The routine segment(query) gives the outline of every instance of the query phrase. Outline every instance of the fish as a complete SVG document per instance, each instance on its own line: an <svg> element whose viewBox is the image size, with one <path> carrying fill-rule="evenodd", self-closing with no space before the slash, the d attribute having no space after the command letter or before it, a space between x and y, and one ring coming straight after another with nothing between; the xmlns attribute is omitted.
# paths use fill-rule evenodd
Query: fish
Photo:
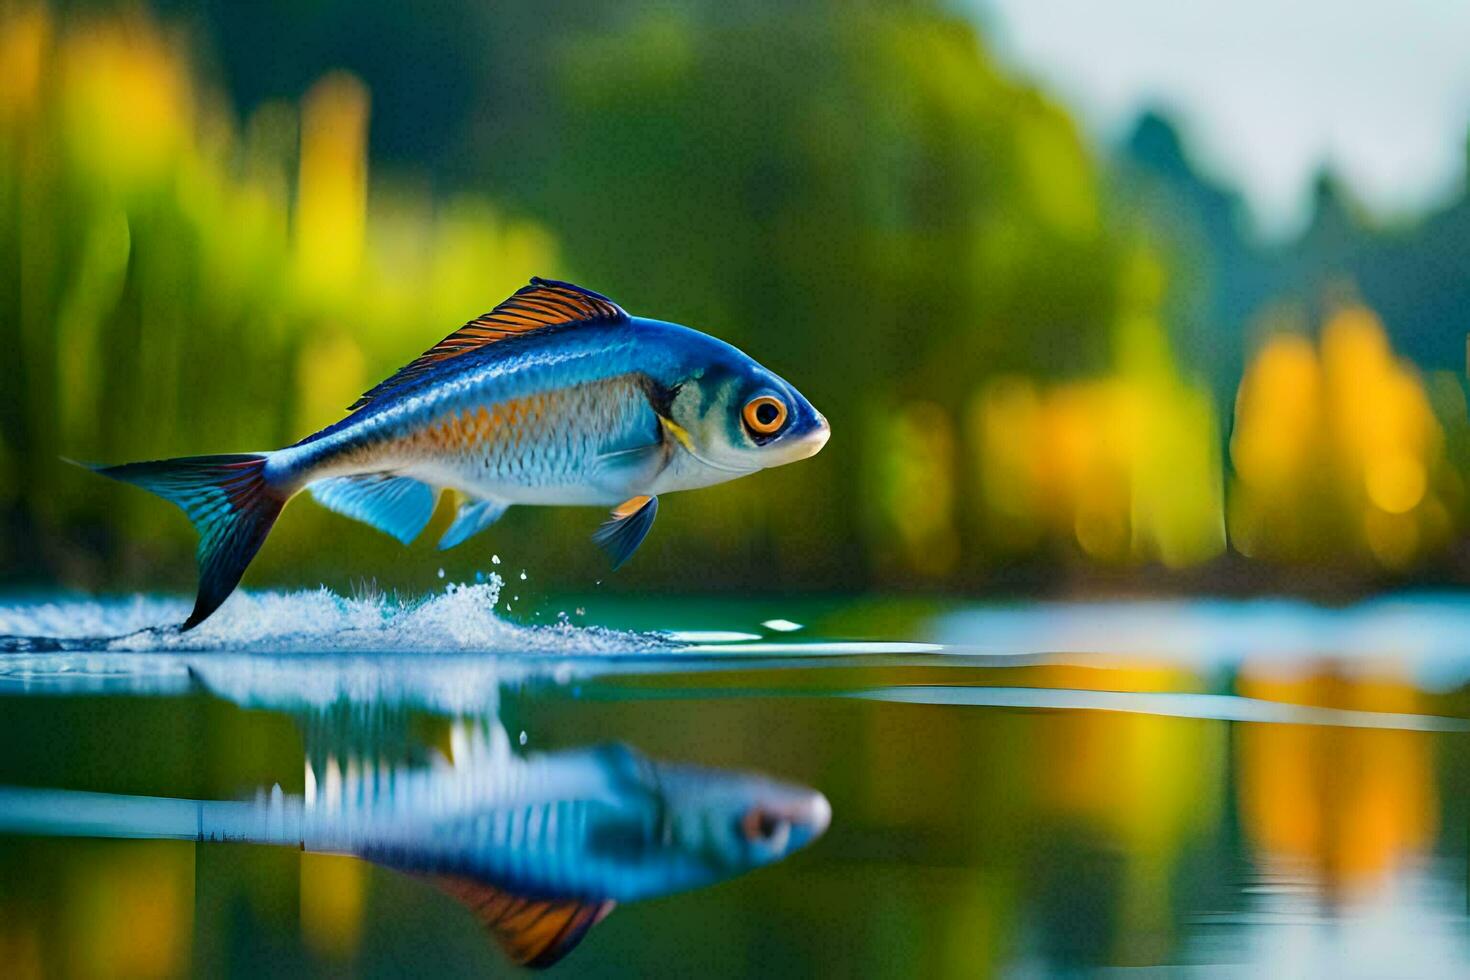
<svg viewBox="0 0 1470 980"><path fill-rule="evenodd" d="M328 761L320 777L307 764L304 795L286 795L278 784L250 800L198 800L0 786L0 834L250 843L353 856L427 880L468 908L512 961L528 967L548 967L569 953L616 905L704 887L782 860L821 837L831 820L827 797L815 790L756 774L653 760L622 742L523 756L514 755L499 724L457 734L454 764L390 768L370 763Z"/></svg>
<svg viewBox="0 0 1470 980"><path fill-rule="evenodd" d="M343 419L283 449L108 465L81 464L99 474L147 489L181 507L198 531L199 581L195 605L180 629L189 631L209 617L232 593L288 501L304 489L321 505L409 544L426 528L445 488L464 498L438 546L449 549L486 530L514 505L610 507L610 516L592 535L617 568L631 557L652 528L662 493L703 488L816 455L830 439L829 422L796 388L730 344L686 326L632 315L600 293L567 282L536 278L489 312L470 321L359 398Z"/></svg>

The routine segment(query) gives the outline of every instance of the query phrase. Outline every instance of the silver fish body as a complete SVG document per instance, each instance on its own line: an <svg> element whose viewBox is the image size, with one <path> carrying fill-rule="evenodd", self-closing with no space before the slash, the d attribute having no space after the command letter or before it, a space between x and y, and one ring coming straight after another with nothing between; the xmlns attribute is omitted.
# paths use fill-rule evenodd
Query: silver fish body
<svg viewBox="0 0 1470 980"><path fill-rule="evenodd" d="M271 452L195 457L96 468L105 475L145 487L180 505L200 530L200 589L186 629L206 619L233 590L287 501L304 488L326 506L409 543L427 526L442 489L454 490L466 499L440 546L449 548L484 530L513 504L620 506L594 536L618 566L635 551L652 524L659 494L704 487L812 456L828 441L828 422L792 386L728 344L687 327L629 315L605 297L566 283L534 279L530 286L465 326L365 395L347 418L291 446Z"/></svg>

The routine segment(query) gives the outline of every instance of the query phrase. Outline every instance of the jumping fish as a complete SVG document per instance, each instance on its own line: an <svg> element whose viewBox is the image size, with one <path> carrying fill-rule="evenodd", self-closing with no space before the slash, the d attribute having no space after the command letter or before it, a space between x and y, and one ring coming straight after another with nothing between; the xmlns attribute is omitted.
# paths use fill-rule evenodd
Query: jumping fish
<svg viewBox="0 0 1470 980"><path fill-rule="evenodd" d="M395 870L425 876L472 911L513 961L526 966L546 967L565 955L618 904L706 886L782 859L818 838L830 823L830 806L822 793L758 775L655 761L619 743L518 758L510 752L504 730L497 725L489 736L480 731L460 738L453 764L388 769L371 764L329 762L321 776L307 768L305 795L285 795L278 786L250 801L204 801L0 786L0 834L238 842L285 846L314 852L353 855Z"/></svg>
<svg viewBox="0 0 1470 980"><path fill-rule="evenodd" d="M490 312L471 321L359 398L346 418L282 450L192 457L91 468L103 475L143 487L181 506L201 535L196 554L201 576L195 605L182 629L202 623L231 594L288 500L303 488L327 508L376 527L407 545L431 520L440 490L451 487L465 498L439 547L453 547L490 526L513 504L613 506L611 517L593 535L618 567L631 556L651 528L661 493L706 487L817 454L829 438L828 422L796 389L734 347L685 326L630 315L605 296L568 283L536 278Z"/></svg>

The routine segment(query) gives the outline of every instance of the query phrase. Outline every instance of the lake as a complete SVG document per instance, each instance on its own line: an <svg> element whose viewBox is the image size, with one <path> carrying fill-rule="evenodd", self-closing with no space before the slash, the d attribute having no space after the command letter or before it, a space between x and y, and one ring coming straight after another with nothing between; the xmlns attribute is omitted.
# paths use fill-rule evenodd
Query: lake
<svg viewBox="0 0 1470 980"><path fill-rule="evenodd" d="M411 779L565 770L543 781L558 804L596 794L618 825L559 855L556 870L588 895L627 894L550 971L570 975L1039 975L1124 967L1193 967L1214 974L1453 976L1470 971L1467 876L1470 601L1456 594L1399 595L1333 609L1280 599L973 604L895 598L633 601L597 596L548 600L510 577L407 600L380 595L242 593L198 631L180 636L147 628L183 618L186 598L14 595L0 602L0 955L5 975L294 975L479 976L516 972L474 913L411 864L432 847L436 869L468 873L472 858L422 817L446 797ZM167 820L179 801L238 801L299 846L150 838L137 797ZM367 859L303 850L292 820L311 812L338 830L347 797L366 799L388 816L353 840L396 835ZM533 875L542 838L510 822L476 875ZM615 742L645 783L632 800L606 788L600 747ZM767 795L776 784L826 800L809 835ZM719 855L708 837L783 846L757 860ZM704 767L696 789L680 797L673 776L685 762ZM591 882L592 864L616 852L614 877Z"/></svg>

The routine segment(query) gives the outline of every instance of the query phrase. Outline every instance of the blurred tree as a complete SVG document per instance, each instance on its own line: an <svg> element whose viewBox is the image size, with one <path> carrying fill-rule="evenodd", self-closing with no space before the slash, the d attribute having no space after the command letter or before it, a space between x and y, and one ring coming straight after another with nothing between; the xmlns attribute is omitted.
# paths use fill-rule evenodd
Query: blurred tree
<svg viewBox="0 0 1470 980"><path fill-rule="evenodd" d="M551 49L553 99L522 135L486 126L500 146L539 147L536 153L504 153L486 142L477 153L498 185L562 233L570 262L631 307L704 327L744 347L792 379L832 418L839 449L780 479L777 494L754 482L721 488L717 496L746 498L762 525L797 554L800 578L850 586L876 557L850 529L859 525L884 441L863 419L897 414L909 399L926 400L954 418L980 379L997 370L1068 374L1106 364L1119 264L1117 245L1102 227L1095 169L1069 119L1035 92L998 73L970 23L927 5L807 4L701 3L631 15L613 29L569 34ZM718 533L709 508L682 504L669 518L692 541ZM964 542L973 571L978 542Z"/></svg>
<svg viewBox="0 0 1470 980"><path fill-rule="evenodd" d="M0 34L7 71L0 79L0 309L18 357L0 370L0 569L74 577L88 554L162 558L187 578L187 530L155 502L132 496L114 513L53 462L57 450L108 459L281 444L334 419L356 392L535 272L579 279L637 311L689 323L735 342L799 385L833 420L835 441L818 459L683 498L666 510L651 556L608 582L616 590L729 584L852 589L874 583L973 587L1006 580L1025 561L1041 585L1097 563L1189 565L1221 552L1223 429L1215 420L1233 402L1248 352L1273 342L1268 308L1323 310L1353 295L1381 313L1395 348L1435 368L1462 367L1464 288L1454 259L1470 236L1470 206L1463 197L1418 226L1376 227L1333 180L1320 182L1315 219L1298 240L1268 246L1256 241L1237 193L1193 164L1172 121L1147 113L1104 173L1063 110L996 67L973 23L934 0L895 3L754 0L626 7L576 0L405 8L373 3L157 3L170 29L102 2L14 9ZM546 559L568 584L598 577L586 514L524 509L495 529L497 546ZM350 527L329 554L285 534L261 556L260 579L336 580L391 553L367 530ZM1462 420L1439 419L1451 455L1435 485L1451 528L1464 523L1455 467L1469 458ZM1253 398L1249 414L1264 432L1289 423L1292 401ZM1429 404L1442 415L1464 404L1463 386L1440 374ZM1312 509L1334 489L1250 504ZM223 78L236 112L198 78ZM414 552L407 564L421 572L438 558ZM291 522L335 521L307 507Z"/></svg>
<svg viewBox="0 0 1470 980"><path fill-rule="evenodd" d="M887 444L864 419L914 417L907 404L927 403L951 427L989 373L1090 374L1109 365L1124 244L1107 229L1096 168L1069 118L1036 92L997 71L971 23L934 4L701 3L631 10L591 3L452 5L428 13L326 1L318 4L158 6L205 36L247 124L254 185L240 199L272 201L257 223L276 243L258 245L260 283L230 286L228 295L268 306L261 354L298 365L259 375L297 383L290 399L302 412L277 427L291 433L328 420L333 398L396 364L446 322L421 334L416 326L450 305L436 295L415 310L393 302L401 276L358 279L417 235L413 220L392 224L393 204L376 200L363 226L364 181L355 154L371 99L371 154L404 172L426 174L442 198L456 188L490 189L512 209L554 229L576 275L636 311L692 323L743 346L797 383L832 418L840 448L810 463L681 500L660 523L678 547L618 578L621 587L687 583L689 570L719 568L732 580L751 580L755 568L769 585L861 586L887 552L870 549L859 532ZM184 304L141 307L131 343L159 363L118 360L148 375L154 392L199 391L203 377L161 385L175 356L152 324L198 319ZM585 516L537 514L518 519L527 537L558 557L585 533ZM294 211L287 208L291 172L262 147L294 147L294 114L280 110L315 84L304 111ZM944 577L961 580L985 569L984 542L962 526ZM172 58L177 126L186 147L196 131L188 69ZM135 248L188 249L217 250L209 229L187 230L149 246L124 208ZM67 385L100 380L108 398L129 398L109 371L75 369ZM179 294L220 309L230 275ZM96 445L109 459L137 454L122 413L117 437ZM483 268L479 305L495 302L511 268ZM953 495L970 481L951 467L933 495ZM147 403L155 418L179 414L182 398ZM97 329L125 344L106 302ZM225 415L195 400L193 419ZM330 85L315 80L335 68L351 70ZM210 132L232 128L210 107ZM69 411L80 420L93 411L85 401ZM59 440L28 441L25 454ZM202 431L194 445L220 444Z"/></svg>
<svg viewBox="0 0 1470 980"><path fill-rule="evenodd" d="M404 336L421 345L482 308L485 294L504 295L557 260L554 240L532 223L504 219L482 199L456 198L452 212L435 216L430 201L404 193L368 211L366 180L367 93L350 75L331 75L306 100L294 200L290 175L298 161L296 113L278 104L261 107L238 136L231 114L197 84L182 44L140 14L59 21L36 6L0 14L0 50L23 69L0 86L0 339L12 354L0 363L0 573L96 581L97 562L122 557L187 576L193 537L175 514L131 493L113 496L57 460L59 455L112 460L285 445L308 429L334 420L374 373L405 360ZM342 556L326 552L311 573L342 564Z"/></svg>

